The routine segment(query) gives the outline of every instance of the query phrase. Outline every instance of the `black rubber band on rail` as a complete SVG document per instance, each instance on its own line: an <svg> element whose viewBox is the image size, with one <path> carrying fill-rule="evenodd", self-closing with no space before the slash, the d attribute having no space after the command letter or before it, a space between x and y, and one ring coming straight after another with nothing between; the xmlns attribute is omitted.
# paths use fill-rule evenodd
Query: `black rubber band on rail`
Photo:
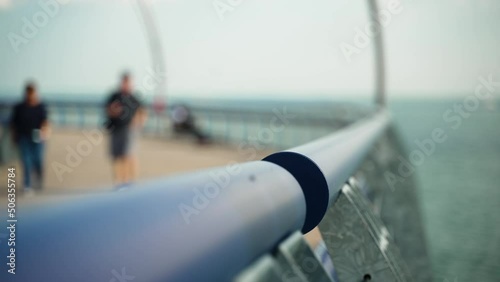
<svg viewBox="0 0 500 282"><path fill-rule="evenodd" d="M306 219L302 231L304 234L315 228L322 220L327 210L329 202L329 191L327 182L323 173L316 163L306 156L295 152L284 151L272 154L263 159L263 161L267 161L279 165L291 173L300 185L304 194L306 203Z"/></svg>

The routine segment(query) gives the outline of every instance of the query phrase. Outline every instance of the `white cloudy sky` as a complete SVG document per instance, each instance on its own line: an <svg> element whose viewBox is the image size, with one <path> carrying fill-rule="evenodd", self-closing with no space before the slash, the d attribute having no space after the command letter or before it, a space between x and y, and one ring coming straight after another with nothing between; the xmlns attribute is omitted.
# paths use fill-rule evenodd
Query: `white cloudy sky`
<svg viewBox="0 0 500 282"><path fill-rule="evenodd" d="M371 46L364 48L348 62L339 48L342 42L354 44L355 28L364 28L368 21L366 1L326 0L307 1L303 0L243 0L221 20L213 6L214 0L152 0L152 8L159 27L167 63L168 93L175 96L187 95L204 97L250 95L282 98L333 97L366 97L373 93L373 62ZM145 35L133 1L121 0L94 1L70 0L43 26L16 53L8 37L14 33L23 36L24 18L33 23L33 17L44 10L40 4L56 0L0 0L0 91L18 91L26 79L35 78L46 92L80 93L85 92L103 93L116 83L118 74L124 69L131 70L139 80L147 74L147 69L152 63ZM437 97L457 95L473 91L478 76L493 73L500 79L500 0L401 0L402 11L393 17L385 30L389 91L392 96L416 96ZM381 0L380 9L387 9L389 0ZM231 0L216 0L226 4Z"/></svg>

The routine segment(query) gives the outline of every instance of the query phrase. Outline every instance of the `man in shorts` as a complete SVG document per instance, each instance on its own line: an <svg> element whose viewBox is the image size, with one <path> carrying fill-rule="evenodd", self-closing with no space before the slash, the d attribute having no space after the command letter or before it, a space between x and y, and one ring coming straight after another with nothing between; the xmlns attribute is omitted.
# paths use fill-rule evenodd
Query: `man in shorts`
<svg viewBox="0 0 500 282"><path fill-rule="evenodd" d="M110 152L113 162L115 184L120 187L129 183L136 179L137 169L137 163L136 148L140 130L144 124L146 117L146 113L140 101L134 96L131 76L127 72L122 76L119 89L108 97L106 104L106 111L107 119L106 126L110 134Z"/></svg>

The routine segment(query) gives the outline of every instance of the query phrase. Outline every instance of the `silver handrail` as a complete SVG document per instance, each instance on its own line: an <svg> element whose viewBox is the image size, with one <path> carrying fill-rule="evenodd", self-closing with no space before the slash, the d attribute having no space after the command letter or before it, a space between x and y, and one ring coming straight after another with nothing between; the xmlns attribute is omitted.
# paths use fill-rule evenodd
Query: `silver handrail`
<svg viewBox="0 0 500 282"><path fill-rule="evenodd" d="M268 156L264 160L280 165L294 175L303 188L307 207L307 216L306 222L302 230L305 234L319 224L327 209L337 198L342 187L346 182L356 171L382 133L387 129L390 121L389 113L382 111L372 117L368 118L320 139L295 148Z"/></svg>
<svg viewBox="0 0 500 282"><path fill-rule="evenodd" d="M355 173L375 141L388 125L389 119L386 113L379 113L373 118L359 122L330 136L287 151L274 154L262 161L212 169L138 184L136 188L123 192L92 195L48 206L28 207L18 210L19 226L23 230L16 235L18 244L16 254L19 265L30 266L29 271L21 271L8 281L51 281L56 272L62 281L110 281L114 272L139 277L143 281L228 281L257 257L270 251L286 236L297 230L308 231L322 220L328 204L332 203L347 178ZM7 244L1 244L0 253L7 253Z"/></svg>
<svg viewBox="0 0 500 282"><path fill-rule="evenodd" d="M389 117L384 111L369 120L362 121L324 138L290 150L273 154L262 161L241 164L236 167L217 168L170 178L155 180L140 184L140 188L120 193L93 195L52 205L19 209L17 225L24 231L17 233L16 261L19 266L29 266L28 271L20 271L13 276L4 271L0 272L0 281L56 281L101 281L129 281L136 277L142 281L229 281L255 259L271 250L286 236L299 229L305 232L316 226L322 219L328 207L334 203L343 184L358 168L378 138L389 125ZM384 106L384 75L382 35L375 40L377 85L376 100L379 106ZM153 55L163 62L158 46L151 46ZM0 254L8 254L8 244L0 244ZM369 0L370 10L376 13L375 1ZM149 34L151 41L157 40L154 34Z"/></svg>

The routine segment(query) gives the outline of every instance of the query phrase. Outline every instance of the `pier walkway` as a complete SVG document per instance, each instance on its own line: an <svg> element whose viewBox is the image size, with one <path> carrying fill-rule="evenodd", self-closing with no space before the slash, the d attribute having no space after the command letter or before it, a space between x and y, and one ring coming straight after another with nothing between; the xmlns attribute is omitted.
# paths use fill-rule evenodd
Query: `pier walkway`
<svg viewBox="0 0 500 282"><path fill-rule="evenodd" d="M112 167L111 160L108 155L108 149L107 136L101 135L99 131L71 129L55 129L46 145L44 190L40 195L78 194L88 192L96 192L109 190L112 186ZM250 154L239 154L236 146L219 144L198 145L192 138L172 138L143 136L139 142L138 162L139 160L138 180L149 179L157 177L163 177L179 173L217 166L224 166L231 163L249 161ZM22 171L18 161L10 164L17 167L17 181L21 186L22 180ZM0 183L6 183L6 175L7 167L3 166L0 175ZM255 154L255 159L259 159L270 153L261 151ZM2 189L1 197L5 197L5 189Z"/></svg>

